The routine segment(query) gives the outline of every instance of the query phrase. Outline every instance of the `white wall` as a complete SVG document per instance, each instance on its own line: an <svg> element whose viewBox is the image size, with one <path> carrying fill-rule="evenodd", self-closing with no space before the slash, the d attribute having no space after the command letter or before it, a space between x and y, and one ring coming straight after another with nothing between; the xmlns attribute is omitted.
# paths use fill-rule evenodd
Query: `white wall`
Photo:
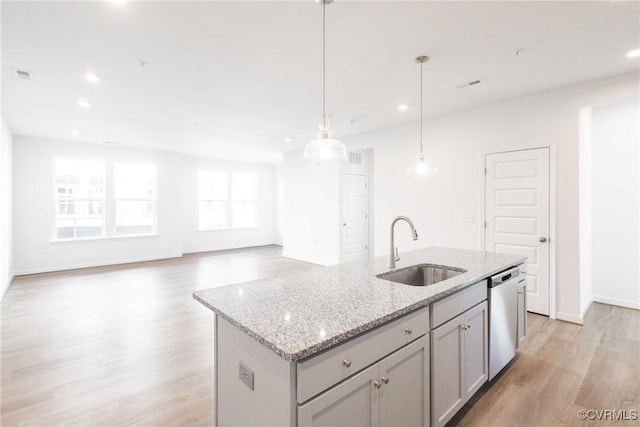
<svg viewBox="0 0 640 427"><path fill-rule="evenodd" d="M345 140L350 149L373 147L375 171L375 255L384 255L389 242L388 229L391 219L400 213L414 219L420 238L417 242L411 242L410 233L397 232L397 240L400 251L418 247L438 245L481 250L481 193L483 182L481 169L483 153L536 146L555 145L557 177L556 188L556 234L552 236L556 252L556 305L558 318L581 322L580 305L578 217L578 157L579 111L582 107L616 102L637 95L639 88L639 74L635 72L541 93L473 110L425 121L425 152L440 169L437 174L422 178L407 176L405 172L407 167L414 162L419 139L419 123L364 135ZM462 223L459 218L461 213L473 213L473 223Z"/></svg>
<svg viewBox="0 0 640 427"><path fill-rule="evenodd" d="M276 198L274 166L271 165L198 158L192 157L184 157L182 177L183 207L182 215L183 221L183 252L188 253L273 244L275 240L275 214ZM198 215L197 174L198 170L213 170L225 172L248 172L255 173L258 178L258 192L257 227L232 230L198 231Z"/></svg>
<svg viewBox="0 0 640 427"><path fill-rule="evenodd" d="M640 162L639 107L637 98L632 101L594 107L592 115L592 174L591 178L592 190L592 276L594 301L602 302L640 309L640 273L638 261L640 257L640 229L638 221L640 214Z"/></svg>
<svg viewBox="0 0 640 427"><path fill-rule="evenodd" d="M176 257L180 257L183 253L269 244L274 243L273 166L188 158L176 153L148 150L137 150L114 146L81 143L16 136L14 147L14 254L16 274L23 274ZM103 159L108 165L118 161L136 162L151 162L157 165L158 183L158 236L110 238L81 241L52 242L54 230L54 207L52 195L53 163L57 156ZM197 232L197 168L218 166L238 170L254 170L259 173L261 197L259 228L253 229L212 232Z"/></svg>
<svg viewBox="0 0 640 427"><path fill-rule="evenodd" d="M285 200L284 204L283 255L287 257L322 265L331 265L338 264L340 259L340 167L339 163L327 163L314 166L303 160L303 150L292 150L283 154L283 175Z"/></svg>
<svg viewBox="0 0 640 427"><path fill-rule="evenodd" d="M284 211L285 207L284 203L284 180L282 163L274 167L275 191L275 231L274 229L275 236L274 243L281 246L283 245L284 215Z"/></svg>
<svg viewBox="0 0 640 427"><path fill-rule="evenodd" d="M14 275L12 217L13 206L12 195L13 136L3 119L1 121L0 148L0 300L3 296L11 283Z"/></svg>
<svg viewBox="0 0 640 427"><path fill-rule="evenodd" d="M579 116L579 230L580 286L580 309L581 315L583 318L593 301L593 291L592 276L593 266L592 247L593 243L592 234L592 159L592 107L580 109Z"/></svg>

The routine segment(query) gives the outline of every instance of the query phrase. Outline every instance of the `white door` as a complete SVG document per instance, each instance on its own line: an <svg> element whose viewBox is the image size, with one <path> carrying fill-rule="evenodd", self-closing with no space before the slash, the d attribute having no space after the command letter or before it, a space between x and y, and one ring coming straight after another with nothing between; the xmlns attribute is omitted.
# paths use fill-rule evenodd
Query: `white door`
<svg viewBox="0 0 640 427"><path fill-rule="evenodd" d="M359 174L345 173L344 178L345 185L343 209L343 219L342 223L343 235L342 262L347 262L366 259L368 255L368 184L366 175Z"/></svg>
<svg viewBox="0 0 640 427"><path fill-rule="evenodd" d="M527 310L549 316L549 273L550 269L549 244L549 181L549 148L544 148L490 154L486 155L485 194L485 247L486 251L517 254L527 256Z"/></svg>

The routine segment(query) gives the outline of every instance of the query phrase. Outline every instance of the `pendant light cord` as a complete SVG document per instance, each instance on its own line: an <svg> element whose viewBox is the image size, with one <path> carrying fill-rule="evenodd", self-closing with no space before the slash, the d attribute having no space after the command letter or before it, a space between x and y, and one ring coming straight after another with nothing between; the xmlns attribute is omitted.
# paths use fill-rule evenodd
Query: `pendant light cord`
<svg viewBox="0 0 640 427"><path fill-rule="evenodd" d="M420 154L423 154L423 66L424 62L420 62Z"/></svg>
<svg viewBox="0 0 640 427"><path fill-rule="evenodd" d="M326 64L326 1L323 1L323 14L322 23L323 27L322 38L322 86L322 101L323 105L322 107L323 123L326 128Z"/></svg>

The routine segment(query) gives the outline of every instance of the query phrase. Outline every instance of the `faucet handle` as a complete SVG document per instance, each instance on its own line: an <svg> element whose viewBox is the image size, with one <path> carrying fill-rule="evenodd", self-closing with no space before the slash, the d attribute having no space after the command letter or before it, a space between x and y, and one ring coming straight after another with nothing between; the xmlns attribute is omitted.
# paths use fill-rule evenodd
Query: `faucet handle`
<svg viewBox="0 0 640 427"><path fill-rule="evenodd" d="M396 245L395 250L395 261L399 261L400 259L398 252L398 248Z"/></svg>

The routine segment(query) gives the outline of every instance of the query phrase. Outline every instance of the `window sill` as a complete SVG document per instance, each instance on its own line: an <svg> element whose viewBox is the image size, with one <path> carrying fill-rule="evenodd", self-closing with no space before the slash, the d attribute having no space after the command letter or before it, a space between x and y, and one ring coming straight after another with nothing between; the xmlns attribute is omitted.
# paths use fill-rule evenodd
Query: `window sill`
<svg viewBox="0 0 640 427"><path fill-rule="evenodd" d="M50 243L62 243L85 242L89 241L112 240L126 239L135 238L159 237L159 233L152 233L150 234L138 234L134 235L112 236L105 236L91 237L68 239L59 239L55 238L50 240Z"/></svg>
<svg viewBox="0 0 640 427"><path fill-rule="evenodd" d="M261 228L258 226L254 226L250 227L245 227L231 228L209 229L198 229L197 231L198 233L217 232L227 232L236 231L251 230L255 230Z"/></svg>

